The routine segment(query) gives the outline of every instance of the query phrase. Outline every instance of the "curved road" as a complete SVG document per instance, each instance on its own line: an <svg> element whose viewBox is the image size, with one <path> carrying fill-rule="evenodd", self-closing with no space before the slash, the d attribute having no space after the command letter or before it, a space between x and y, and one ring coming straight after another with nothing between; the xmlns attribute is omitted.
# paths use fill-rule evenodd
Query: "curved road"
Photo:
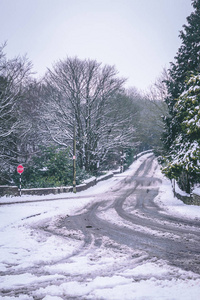
<svg viewBox="0 0 200 300"><path fill-rule="evenodd" d="M134 173L126 177L116 186L106 194L97 197L97 202L86 208L86 212L72 216L68 216L60 221L59 227L64 227L68 230L82 231L84 242L83 248L86 249L93 245L97 247L103 243L104 237L108 237L112 241L122 245L126 245L134 250L140 250L145 252L151 258L164 259L170 264L177 267L200 274L200 233L199 235L200 222L181 219L166 214L153 202L158 193L160 180L154 176L156 170L158 166L156 160L153 155L147 158ZM105 247L113 247L112 242Z"/></svg>

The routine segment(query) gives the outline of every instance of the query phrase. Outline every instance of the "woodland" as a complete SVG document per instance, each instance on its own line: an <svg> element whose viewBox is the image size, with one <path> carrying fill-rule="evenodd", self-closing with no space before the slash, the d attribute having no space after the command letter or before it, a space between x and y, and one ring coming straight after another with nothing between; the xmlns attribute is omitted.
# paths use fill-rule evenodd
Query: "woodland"
<svg viewBox="0 0 200 300"><path fill-rule="evenodd" d="M57 61L53 66L47 69L46 73L42 79L37 79L32 72L33 65L26 56L17 56L9 60L6 55L6 42L0 46L0 164L0 185L17 185L19 180L16 169L19 164L23 164L24 168L22 187L43 187L72 185L74 178L73 161L76 160L76 184L80 183L85 179L93 175L97 176L108 170L118 169L121 165L125 169L131 164L136 154L142 151L152 149L162 165L163 172L169 179L175 179L183 190L190 192L192 188L200 183L200 54L200 0L192 0L194 10L187 19L187 23L180 32L181 45L168 70L164 69L154 85L147 92L141 92L135 87L125 89L126 79L119 77L115 66L105 65L103 63L88 59L82 60L77 57L66 57L66 59Z"/></svg>

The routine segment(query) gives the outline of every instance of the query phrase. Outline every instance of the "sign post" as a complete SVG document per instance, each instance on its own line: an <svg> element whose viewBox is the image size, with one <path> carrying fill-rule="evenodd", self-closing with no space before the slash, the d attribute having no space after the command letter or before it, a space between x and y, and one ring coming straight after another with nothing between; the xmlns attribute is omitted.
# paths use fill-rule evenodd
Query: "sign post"
<svg viewBox="0 0 200 300"><path fill-rule="evenodd" d="M74 120L73 136L73 192L76 193L76 129L75 122Z"/></svg>
<svg viewBox="0 0 200 300"><path fill-rule="evenodd" d="M17 170L17 171L20 175L20 198L21 196L21 174L23 173L24 169L24 167L22 165L18 165Z"/></svg>

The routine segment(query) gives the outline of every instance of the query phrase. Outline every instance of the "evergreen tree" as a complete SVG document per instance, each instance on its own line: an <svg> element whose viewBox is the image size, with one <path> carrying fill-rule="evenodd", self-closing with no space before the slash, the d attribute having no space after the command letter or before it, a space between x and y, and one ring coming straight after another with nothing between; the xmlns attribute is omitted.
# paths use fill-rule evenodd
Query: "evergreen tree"
<svg viewBox="0 0 200 300"><path fill-rule="evenodd" d="M186 79L191 71L196 73L200 71L200 0L193 0L192 3L194 10L191 14L187 19L188 25L183 25L183 29L180 33L180 36L182 43L175 57L175 62L171 63L171 67L169 71L170 79L166 81L167 86L168 90L168 96L165 100L168 106L169 112L169 116L165 118L165 132L163 140L165 149L168 152L176 137L177 133L181 129L174 120L177 112L174 108L177 99L186 88Z"/></svg>
<svg viewBox="0 0 200 300"><path fill-rule="evenodd" d="M179 182L182 188L190 192L190 187L191 183L200 182L200 73L196 76L192 75L186 82L186 87L185 91L181 94L174 106L174 110L176 111L176 115L174 119L174 123L176 123L179 128L177 132L176 137L170 148L169 154L167 160L167 166L163 170L166 175L170 178L176 178ZM182 178L183 173L187 175L183 177L187 179L183 183Z"/></svg>
<svg viewBox="0 0 200 300"><path fill-rule="evenodd" d="M186 179L186 184L184 184L184 189L190 190L190 184L199 180L199 154L198 150L199 144L199 97L200 83L199 79L200 63L200 0L193 0L192 3L194 10L187 19L188 24L183 26L183 30L180 32L180 36L182 43L175 57L175 62L171 63L171 67L169 71L170 78L166 82L168 91L168 95L165 101L168 106L169 114L165 119L165 132L163 136L163 142L166 155L164 173L170 178L176 178L179 182L183 174Z"/></svg>
<svg viewBox="0 0 200 300"><path fill-rule="evenodd" d="M49 187L68 186L72 185L73 178L72 165L72 161L69 149L65 149L54 146L43 147L39 147L38 153L27 163L23 164L24 166L22 185L23 188L44 188ZM85 179L89 178L89 174L77 168L77 175L76 179L78 185ZM15 184L19 186L19 176L16 170L13 174L12 178Z"/></svg>

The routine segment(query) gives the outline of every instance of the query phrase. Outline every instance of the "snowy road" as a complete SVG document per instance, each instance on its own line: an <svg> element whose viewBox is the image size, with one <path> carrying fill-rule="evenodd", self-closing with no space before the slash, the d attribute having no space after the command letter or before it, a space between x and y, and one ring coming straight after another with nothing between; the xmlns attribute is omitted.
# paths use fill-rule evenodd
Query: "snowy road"
<svg viewBox="0 0 200 300"><path fill-rule="evenodd" d="M198 299L200 292L200 236L199 232L200 224L200 207L188 207L172 196L170 183L162 178L157 161L149 154L142 157L126 172L99 184L95 187L75 195L62 195L63 198L52 201L36 202L42 198L29 197L21 199L34 202L0 206L0 276L0 299L43 299L47 300L70 299L117 299L141 300L152 299L188 299L194 300ZM0 203L7 201L14 201L0 197Z"/></svg>
<svg viewBox="0 0 200 300"><path fill-rule="evenodd" d="M132 175L127 176L116 188L106 195L101 195L98 202L88 207L86 212L73 216L65 218L60 224L61 227L65 226L69 230L81 231L84 236L84 247L90 247L91 243L97 246L102 245L102 241L105 236L121 245L125 245L134 249L145 251L151 259L154 257L166 260L171 264L200 274L200 236L199 231L200 225L200 221L188 221L174 217L163 215L158 206L153 202L158 193L158 189L155 185L160 183L160 179L153 176L156 166L153 156L143 162L137 171Z"/></svg>

